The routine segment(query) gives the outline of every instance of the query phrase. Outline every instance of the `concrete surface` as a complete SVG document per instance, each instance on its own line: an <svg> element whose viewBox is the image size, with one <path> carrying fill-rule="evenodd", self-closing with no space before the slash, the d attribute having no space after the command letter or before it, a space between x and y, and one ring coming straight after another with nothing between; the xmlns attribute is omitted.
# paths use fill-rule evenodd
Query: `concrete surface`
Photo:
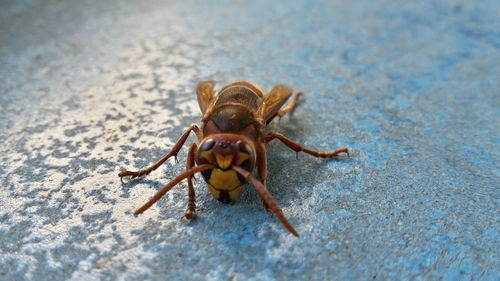
<svg viewBox="0 0 500 281"><path fill-rule="evenodd" d="M499 280L499 222L500 2L496 1L363 1L284 1L280 2L256 1L144 1L129 3L118 1L4 1L0 1L0 160L0 280L293 280ZM181 218L187 202L186 183L182 183L144 214L136 218L130 213L147 200L161 186L183 171L186 149L179 154L180 165L172 161L143 180L122 185L116 174L122 169L142 168L165 154L187 125L197 122L200 116L194 92L197 81L214 78L220 86L237 79L251 80L268 90L276 83L284 83L304 92L305 100L292 115L269 127L313 149L328 150L347 145L352 151L351 159L323 161L303 154L295 161L295 154L278 143L269 144L269 189L301 235L299 240L288 233L273 216L263 210L256 191L250 186L235 204L222 204L212 198L200 177L196 182L199 216L194 222Z"/></svg>

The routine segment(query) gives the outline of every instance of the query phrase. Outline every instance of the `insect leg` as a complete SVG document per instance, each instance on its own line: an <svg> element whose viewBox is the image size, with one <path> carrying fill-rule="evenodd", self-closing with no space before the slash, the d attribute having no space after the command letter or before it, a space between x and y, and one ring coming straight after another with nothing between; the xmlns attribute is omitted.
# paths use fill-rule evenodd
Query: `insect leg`
<svg viewBox="0 0 500 281"><path fill-rule="evenodd" d="M253 177L250 172L238 166L231 167L237 172L243 176L252 183L252 184L257 190L263 199L269 207L269 208L277 217L280 221L291 233L297 237L299 237L298 233L290 223L284 215L280 207L274 200L271 195L268 191L263 184Z"/></svg>
<svg viewBox="0 0 500 281"><path fill-rule="evenodd" d="M292 141L286 137L281 134L272 132L273 133L270 133L264 137L264 141L266 144L276 138L286 145L291 149L298 153L302 151L303 152L307 153L316 157L327 158L331 158L339 156L340 153L345 153L349 156L349 152L346 147L342 147L336 150L328 152L321 152L308 149L303 147L297 143Z"/></svg>
<svg viewBox="0 0 500 281"><path fill-rule="evenodd" d="M147 202L141 207L134 212L134 215L138 215L142 213L150 207L164 195L171 189L181 181L186 178L193 175L198 172L200 172L206 170L212 169L216 166L209 164L205 164L193 168L189 170L178 176L168 183L161 189Z"/></svg>
<svg viewBox="0 0 500 281"><path fill-rule="evenodd" d="M268 175L267 166L267 160L265 143L259 143L256 150L257 152L257 164L258 174L264 187L267 191L267 173ZM267 211L271 211L269 207L263 198L261 196L262 203L264 207Z"/></svg>
<svg viewBox="0 0 500 281"><path fill-rule="evenodd" d="M301 96L302 96L302 92L297 92L294 97L294 98L289 105L284 108L280 109L277 113L280 119L281 118L287 113L293 110L297 105Z"/></svg>
<svg viewBox="0 0 500 281"><path fill-rule="evenodd" d="M297 92L295 96L291 103L287 106L286 107L279 110L275 113L270 118L266 119L266 125L268 125L277 115L279 118L279 120L287 113L292 111L297 105L299 101L302 94L301 92Z"/></svg>
<svg viewBox="0 0 500 281"><path fill-rule="evenodd" d="M187 179L188 183L188 196L189 196L187 209L186 210L184 214L185 217L189 219L194 217L195 215L196 217L196 203L195 192L192 181L193 177L193 175L189 175ZM189 147L188 155L187 156L187 160L186 171L188 171L194 167L195 165L195 157L197 149L197 145L193 142Z"/></svg>
<svg viewBox="0 0 500 281"><path fill-rule="evenodd" d="M174 155L175 158L187 139L191 131L194 131L197 136L199 140L202 139L202 132L197 126L193 124L186 130L176 143L170 152L151 166L147 168L137 171L121 171L118 175L121 179L126 176L130 176L134 178L149 174L152 171L156 170L160 166L168 159Z"/></svg>

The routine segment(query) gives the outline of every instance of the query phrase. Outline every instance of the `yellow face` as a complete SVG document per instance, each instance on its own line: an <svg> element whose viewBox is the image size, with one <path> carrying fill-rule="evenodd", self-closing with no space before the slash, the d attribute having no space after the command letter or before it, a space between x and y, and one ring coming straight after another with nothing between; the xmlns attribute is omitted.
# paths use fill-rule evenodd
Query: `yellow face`
<svg viewBox="0 0 500 281"><path fill-rule="evenodd" d="M198 151L197 163L200 164L210 163L216 166L216 168L202 172L204 178L208 185L213 196L220 201L229 202L238 198L242 191L246 180L231 167L235 166L239 166L251 172L255 164L255 150L251 144L243 139L232 134L225 138L223 134L212 136L207 138L201 142Z"/></svg>

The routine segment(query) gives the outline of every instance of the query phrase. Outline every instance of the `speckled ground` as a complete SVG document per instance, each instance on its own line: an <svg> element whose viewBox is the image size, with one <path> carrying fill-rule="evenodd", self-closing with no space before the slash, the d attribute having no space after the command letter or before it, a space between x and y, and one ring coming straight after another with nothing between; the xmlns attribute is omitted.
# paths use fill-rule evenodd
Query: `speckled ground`
<svg viewBox="0 0 500 281"><path fill-rule="evenodd" d="M393 1L287 1L279 2L257 1L214 1L184 2L143 1L126 4L118 1L6 1L0 1L0 174L0 280L116 280L499 280L500 78L500 2L493 1L421 1L411 4ZM279 143L269 144L269 189L301 235L299 240L288 233L273 216L263 210L257 193L250 185L235 204L222 204L212 198L200 177L196 182L199 217L192 222L182 218L187 201L186 183L180 184L143 215L134 218L132 212L154 194L157 189L184 170L185 149L179 155L180 164L171 161L145 179L122 185L116 175L122 169L141 169L165 154L186 127L201 118L193 90L198 80L215 79L219 87L236 79L252 80L268 91L275 83L284 83L304 92L305 98L293 115L271 125L270 130L280 132L312 149L329 150L346 145L353 152L349 159L324 161L302 154L295 161L295 154Z"/></svg>

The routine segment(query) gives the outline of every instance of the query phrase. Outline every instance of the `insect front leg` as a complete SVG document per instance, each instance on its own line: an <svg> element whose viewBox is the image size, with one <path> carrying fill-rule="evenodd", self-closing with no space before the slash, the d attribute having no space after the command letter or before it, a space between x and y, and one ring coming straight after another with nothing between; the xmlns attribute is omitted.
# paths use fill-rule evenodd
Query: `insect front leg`
<svg viewBox="0 0 500 281"><path fill-rule="evenodd" d="M141 176L146 175L155 170L171 157L173 156L176 158L178 153L186 141L191 131L194 131L197 136L198 140L202 140L202 133L200 129L196 125L192 125L186 129L182 136L179 139L174 146L171 151L162 158L155 163L149 167L138 171L122 171L118 174L121 179L126 176L131 176L132 178L136 178Z"/></svg>
<svg viewBox="0 0 500 281"><path fill-rule="evenodd" d="M213 169L215 166L211 164L204 164L199 166L198 166L191 169L178 176L172 180L163 187L148 201L141 207L134 212L134 215L138 215L142 213L149 208L175 186L184 179L195 174L196 173L211 169Z"/></svg>
<svg viewBox="0 0 500 281"><path fill-rule="evenodd" d="M196 214L196 203L195 192L192 181L193 177L193 175L192 175L187 178L188 184L188 196L189 196L187 209L186 210L184 214L185 217L189 219L193 218ZM195 157L197 150L197 145L193 143L189 146L189 149L187 157L186 171L188 171L192 169L195 165Z"/></svg>
<svg viewBox="0 0 500 281"><path fill-rule="evenodd" d="M257 168L259 177L265 189L267 190L267 173L268 175L267 166L267 159L266 152L265 143L259 143L256 150L257 152ZM268 211L270 211L270 209L268 205L262 197L261 196L261 200L264 208Z"/></svg>
<svg viewBox="0 0 500 281"><path fill-rule="evenodd" d="M304 152L317 157L325 158L329 158L338 157L340 153L345 153L349 156L349 152L346 147L342 147L333 151L327 152L321 152L308 149L295 142L294 142L281 134L272 132L265 136L264 140L266 144L276 138L293 150L297 153L300 152Z"/></svg>

